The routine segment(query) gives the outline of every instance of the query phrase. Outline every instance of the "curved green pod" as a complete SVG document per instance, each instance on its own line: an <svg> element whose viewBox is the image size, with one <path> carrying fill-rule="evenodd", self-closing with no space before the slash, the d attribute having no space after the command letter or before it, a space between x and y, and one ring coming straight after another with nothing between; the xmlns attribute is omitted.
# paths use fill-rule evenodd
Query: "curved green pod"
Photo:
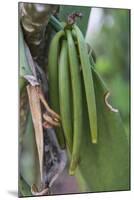
<svg viewBox="0 0 134 200"><path fill-rule="evenodd" d="M87 50L87 47L83 36L80 30L77 25L74 25L74 30L75 30L78 43L78 49L79 51L81 64L83 76L85 89L86 94L86 98L88 110L88 115L90 127L91 133L91 137L92 143L97 143L97 116L95 94L93 81L91 67Z"/></svg>
<svg viewBox="0 0 134 200"><path fill-rule="evenodd" d="M73 146L72 155L69 173L71 174L69 175L74 175L75 170L78 164L80 157L80 149L82 137L82 115L83 114L82 107L83 109L82 102L82 90L81 79L79 63L78 59L77 50L75 46L75 44L73 40L72 34L73 33L69 30L66 31L67 35L67 39L68 49L69 59L71 78L73 103L73 142Z"/></svg>
<svg viewBox="0 0 134 200"><path fill-rule="evenodd" d="M49 95L50 105L53 110L59 114L60 114L59 97L58 79L58 59L60 48L60 41L61 39L65 34L63 30L62 30L57 33L56 34L53 38L51 42L49 50L48 63L48 69L49 87ZM56 128L56 135L61 148L65 148L64 134L63 133L62 127L58 128Z"/></svg>
<svg viewBox="0 0 134 200"><path fill-rule="evenodd" d="M67 46L67 41L63 39L62 44L61 51L59 61L59 89L60 107L61 119L64 132L67 145L68 148L70 153L72 152L73 140L73 127L72 123L73 119L72 115L73 115L72 107L72 103L71 99L72 99L70 78L69 69L68 53Z"/></svg>

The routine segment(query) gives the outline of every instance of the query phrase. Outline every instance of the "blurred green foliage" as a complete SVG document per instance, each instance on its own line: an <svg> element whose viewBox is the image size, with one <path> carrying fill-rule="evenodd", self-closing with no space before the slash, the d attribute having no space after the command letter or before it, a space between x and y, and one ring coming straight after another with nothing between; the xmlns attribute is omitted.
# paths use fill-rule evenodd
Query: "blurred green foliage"
<svg viewBox="0 0 134 200"><path fill-rule="evenodd" d="M92 45L97 55L97 60L96 67L97 71L101 74L107 84L107 85L111 92L112 102L113 100L114 104L119 110L127 132L129 132L129 118L130 112L129 108L130 96L129 88L130 80L129 74L130 70L130 65L129 61L130 51L129 53L130 47L129 37L130 35L130 25L129 10L119 9L110 9L104 8L106 9L102 9L101 23L100 27L100 31L96 33L93 37ZM90 37L89 35L89 40L91 40Z"/></svg>

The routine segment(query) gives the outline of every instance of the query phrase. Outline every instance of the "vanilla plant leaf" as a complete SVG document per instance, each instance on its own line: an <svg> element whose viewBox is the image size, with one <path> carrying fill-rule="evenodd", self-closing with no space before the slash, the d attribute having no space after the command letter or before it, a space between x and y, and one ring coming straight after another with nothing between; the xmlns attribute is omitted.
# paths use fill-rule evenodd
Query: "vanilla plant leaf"
<svg viewBox="0 0 134 200"><path fill-rule="evenodd" d="M89 140L89 136L90 128L88 122L88 118L86 100L84 103L84 115L83 119L84 123L83 132L83 138L81 147L80 160L79 166L76 172L76 176L82 192L92 192L109 191L126 190L130 190L130 153L128 136L124 130L123 124L121 120L119 112L115 112L109 109L108 104L110 103L105 98L109 91L106 87L103 81L97 73L93 67L92 69L95 92L97 111L98 133L98 140L97 144L91 144L91 137ZM83 95L83 99L85 99L85 92Z"/></svg>
<svg viewBox="0 0 134 200"><path fill-rule="evenodd" d="M19 197L28 197L32 196L31 189L30 187L21 176L19 179L19 183L18 187L19 191Z"/></svg>
<svg viewBox="0 0 134 200"><path fill-rule="evenodd" d="M38 154L37 149L35 137L34 130L31 114L29 110L27 117L27 123L26 121L25 131L23 135L23 138L19 147L20 150L19 155L19 173L20 179L19 179L21 182L21 176L30 188L33 183L37 185L40 183L40 170ZM23 191L24 193L27 192L26 186L25 186ZM20 186L20 193L22 193L21 188ZM19 184L21 184L20 182Z"/></svg>
<svg viewBox="0 0 134 200"><path fill-rule="evenodd" d="M24 77L26 75L32 75L32 72L30 67L26 56L25 43L22 30L21 26L19 26L19 83L20 93L21 91L24 87L26 85L26 81Z"/></svg>

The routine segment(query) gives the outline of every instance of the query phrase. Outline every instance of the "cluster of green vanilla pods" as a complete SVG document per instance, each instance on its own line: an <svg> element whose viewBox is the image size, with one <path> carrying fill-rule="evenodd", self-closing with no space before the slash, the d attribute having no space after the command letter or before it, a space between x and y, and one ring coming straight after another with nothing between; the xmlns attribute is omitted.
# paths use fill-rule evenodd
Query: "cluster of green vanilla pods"
<svg viewBox="0 0 134 200"><path fill-rule="evenodd" d="M49 89L49 95L50 105L52 109L60 115L61 119L61 126L56 128L56 135L58 140L61 147L64 148L66 143L67 148L69 151L71 160L70 163L69 174L74 175L77 166L79 162L80 152L82 137L84 137L83 122L83 103L82 82L84 82L84 88L86 96L86 103L88 115L90 130L91 134L90 138L92 143L97 143L97 119L95 97L94 86L93 82L91 65L90 61L86 42L82 33L78 26L74 24L70 26L66 26L61 30L56 33L51 42L49 52L48 67Z"/></svg>

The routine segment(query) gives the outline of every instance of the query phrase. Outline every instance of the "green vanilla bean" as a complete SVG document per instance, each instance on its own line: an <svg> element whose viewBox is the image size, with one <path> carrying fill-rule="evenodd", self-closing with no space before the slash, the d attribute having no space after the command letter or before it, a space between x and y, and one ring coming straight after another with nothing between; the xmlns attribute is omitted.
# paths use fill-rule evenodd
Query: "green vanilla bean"
<svg viewBox="0 0 134 200"><path fill-rule="evenodd" d="M67 145L70 153L72 153L73 139L73 123L72 125L73 119L72 100L71 87L69 69L69 63L68 56L67 41L63 39L62 43L60 56L59 61L59 88L60 106L60 111L62 123L63 128Z"/></svg>
<svg viewBox="0 0 134 200"><path fill-rule="evenodd" d="M48 69L49 87L49 95L50 105L53 110L59 114L60 114L59 96L58 81L59 81L58 78L58 59L60 48L60 41L65 34L63 30L62 30L57 33L56 34L53 38L51 42L49 50L48 63ZM56 130L56 135L59 143L61 147L61 148L65 148L65 143L64 136L63 132L62 127L57 127Z"/></svg>
<svg viewBox="0 0 134 200"><path fill-rule="evenodd" d="M84 39L82 32L80 30L77 25L74 25L74 29L76 33L78 44L78 49L79 51L81 64L83 76L85 88L87 104L88 108L88 114L90 127L91 133L91 137L92 143L97 143L97 121L96 104L95 96L94 85L92 76L91 65L89 59L87 48L87 46Z"/></svg>
<svg viewBox="0 0 134 200"><path fill-rule="evenodd" d="M82 103L82 86L79 63L76 46L72 36L72 32L69 30L66 31L67 35L67 39L68 49L69 59L71 78L73 102L73 142L73 147L71 161L69 172L70 175L74 175L76 167L78 166L78 164L80 157L80 149L82 137L82 113L83 115L82 108L83 108Z"/></svg>

